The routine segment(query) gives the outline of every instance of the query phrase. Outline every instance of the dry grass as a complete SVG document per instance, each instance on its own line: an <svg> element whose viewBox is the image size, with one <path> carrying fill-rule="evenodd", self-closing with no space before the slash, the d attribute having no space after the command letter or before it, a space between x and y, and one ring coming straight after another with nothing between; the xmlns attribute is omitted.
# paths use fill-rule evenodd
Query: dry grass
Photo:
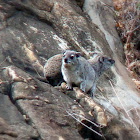
<svg viewBox="0 0 140 140"><path fill-rule="evenodd" d="M114 9L115 9L117 14L116 23L116 27L120 36L121 39L124 45L124 51L126 58L126 65L129 71L132 75L134 78L133 80L137 86L140 91L140 1L138 0L113 0L114 5Z"/></svg>
<svg viewBox="0 0 140 140"><path fill-rule="evenodd" d="M115 94L115 95L117 98L122 108L126 114L131 123L132 123L133 127L135 127L135 128L139 134L140 136L140 132L139 129L135 123L132 118L129 114L130 110L128 110L124 107L124 103L123 103L118 95L118 94L113 85L111 81L109 79L109 82ZM130 109L133 110L135 110L139 118L140 118L140 117L137 111L137 108L133 107L135 108Z"/></svg>

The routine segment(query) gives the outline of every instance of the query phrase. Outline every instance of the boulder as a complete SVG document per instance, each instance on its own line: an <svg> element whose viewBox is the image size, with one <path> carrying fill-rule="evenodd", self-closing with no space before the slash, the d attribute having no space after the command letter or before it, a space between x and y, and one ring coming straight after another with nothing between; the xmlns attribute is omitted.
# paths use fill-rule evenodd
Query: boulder
<svg viewBox="0 0 140 140"><path fill-rule="evenodd" d="M103 1L95 0L39 0L41 1L33 0L0 0L0 67L0 113L0 139L15 140L25 139L23 140L35 139L44 140L49 139L53 140L62 139L105 139L119 139L123 140L126 132L128 135L128 139L136 140L140 139L139 134L140 121L139 117L140 109L140 95L133 82L132 78L129 74L124 64L124 58L123 47L114 25L114 16L112 10L107 6L112 6L110 0ZM72 91L62 91L61 87L55 88L52 86L57 85L55 80L61 81L61 76L57 74L55 65L53 65L54 77L57 78L49 83L42 81L37 77L42 77L48 79L49 71L46 71L44 76L44 66L49 58L61 53L64 49L69 49L79 51L87 59L92 58L92 53L98 52L108 56L115 60L115 65L109 70L102 75L98 81L95 97L93 101L102 111L103 115L105 114L107 122L107 126L103 128L99 125L95 126L98 122L96 120L96 115L101 113L97 109L91 113L91 109L87 104L91 98L85 95L81 98L69 96L74 92ZM60 58L58 63L60 64ZM50 63L47 67L49 68Z"/></svg>

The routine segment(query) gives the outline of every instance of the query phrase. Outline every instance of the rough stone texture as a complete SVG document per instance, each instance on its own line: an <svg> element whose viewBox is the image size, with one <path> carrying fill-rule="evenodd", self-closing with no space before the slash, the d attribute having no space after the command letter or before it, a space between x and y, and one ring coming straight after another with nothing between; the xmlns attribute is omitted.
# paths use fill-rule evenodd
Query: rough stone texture
<svg viewBox="0 0 140 140"><path fill-rule="evenodd" d="M95 139L94 133L84 128L78 129L79 122L72 118L69 112L73 111L72 113L82 114L93 121L88 113L90 110L80 104L48 84L37 80L37 77L43 76L43 66L50 57L61 53L62 50L67 49L71 49L79 51L87 58L90 58L90 53L97 51L109 56L115 59L116 63L113 68L102 76L98 82L97 87L95 101L100 104L105 111L107 116L108 126L102 132L106 138L123 140L125 132L129 132L128 139L139 139L137 135L138 129L131 127L134 126L125 112L115 93L118 95L120 100L137 127L139 129L140 123L139 115L140 101L140 97L123 63L124 56L121 43L114 27L112 13L104 3L110 4L111 0L99 2L98 0L87 0L83 1L65 0L31 0L0 0L0 67L1 65L0 74L0 139L13 140L26 140L33 139L42 140L73 139ZM81 9L83 4L85 8ZM112 121L117 119L117 122ZM121 124L125 124L122 127ZM119 129L113 129L114 127Z"/></svg>
<svg viewBox="0 0 140 140"><path fill-rule="evenodd" d="M107 41L109 45L109 47L112 51L113 52L113 56L115 55L119 56L118 59L120 59L123 63L124 61L123 47L116 30L115 28L115 24L113 15L114 14L111 9L112 4L111 0L106 1L104 0L103 1L97 0L85 0L84 6L84 10L87 12L91 19L93 23L97 25L99 28L104 34ZM105 49L104 47L103 52ZM112 24L113 22L114 24Z"/></svg>
<svg viewBox="0 0 140 140"><path fill-rule="evenodd" d="M35 129L31 126L26 123L22 115L15 106L10 100L7 95L0 94L0 125L0 139L16 139L20 140L28 139L39 138L39 135L36 129Z"/></svg>

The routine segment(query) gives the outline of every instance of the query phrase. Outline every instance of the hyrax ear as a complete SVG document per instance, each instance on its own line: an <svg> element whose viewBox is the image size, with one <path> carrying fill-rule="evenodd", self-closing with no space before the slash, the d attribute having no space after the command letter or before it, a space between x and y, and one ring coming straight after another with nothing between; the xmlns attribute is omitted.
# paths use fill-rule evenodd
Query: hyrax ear
<svg viewBox="0 0 140 140"><path fill-rule="evenodd" d="M81 55L81 53L79 52L74 53L76 54L76 57L80 57Z"/></svg>
<svg viewBox="0 0 140 140"><path fill-rule="evenodd" d="M63 54L68 50L62 50L62 54Z"/></svg>

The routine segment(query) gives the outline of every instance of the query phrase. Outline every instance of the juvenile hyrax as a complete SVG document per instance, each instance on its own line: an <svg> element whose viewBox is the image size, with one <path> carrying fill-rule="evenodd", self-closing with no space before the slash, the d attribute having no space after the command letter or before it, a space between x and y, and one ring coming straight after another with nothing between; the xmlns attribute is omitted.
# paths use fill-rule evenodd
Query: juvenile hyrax
<svg viewBox="0 0 140 140"><path fill-rule="evenodd" d="M63 54L62 63L61 69L63 77L67 84L67 88L70 89L72 89L72 85L76 85L76 86L80 87L80 89L84 92L88 92L89 90L92 95L92 97L95 90L96 81L95 80L95 72L91 65L89 63L85 58L81 57L79 52L71 51L72 50L68 50Z"/></svg>
<svg viewBox="0 0 140 140"><path fill-rule="evenodd" d="M116 62L111 58L102 54L98 53L94 53L93 56L94 57L88 60L88 61L91 65L95 71L96 75L96 79L97 79L108 69Z"/></svg>

